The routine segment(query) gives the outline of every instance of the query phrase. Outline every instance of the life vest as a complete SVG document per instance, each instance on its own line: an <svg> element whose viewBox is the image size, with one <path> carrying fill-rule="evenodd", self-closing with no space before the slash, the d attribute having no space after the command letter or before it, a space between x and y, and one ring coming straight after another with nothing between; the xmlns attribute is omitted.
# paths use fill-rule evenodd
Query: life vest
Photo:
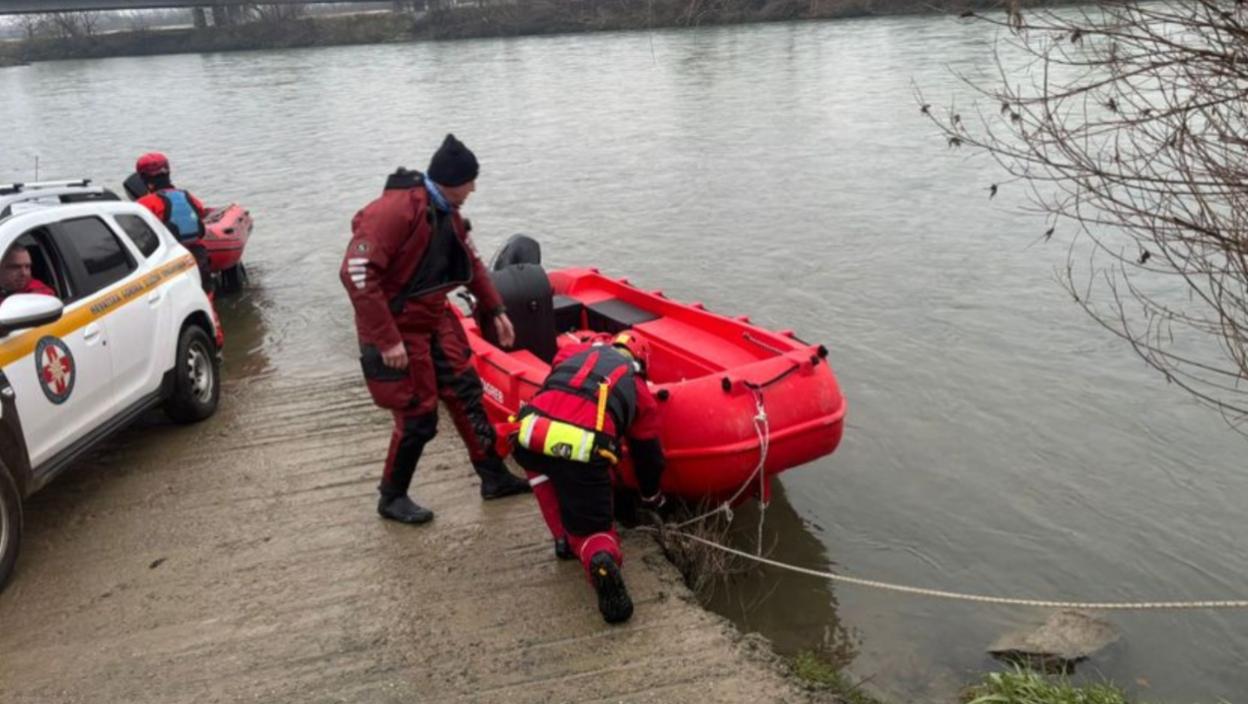
<svg viewBox="0 0 1248 704"><path fill-rule="evenodd" d="M444 213L438 209L426 186L424 175L417 171L401 169L387 177L385 190L402 190L421 189L417 209L424 208L426 221L430 229L428 243L415 269L403 288L388 304L393 315L400 315L409 300L470 283L473 278L473 267L471 257L455 231L453 215L448 212ZM465 230L471 229L468 221L464 220Z"/></svg>
<svg viewBox="0 0 1248 704"><path fill-rule="evenodd" d="M601 456L613 464L619 456L618 439L604 431L606 415L610 413L617 435L625 432L635 417L637 409L636 389L633 377L635 370L631 360L611 346L601 345L592 347L569 358L552 371L539 394L556 393L571 394L591 402L595 411L594 420L580 419L576 422L566 419L549 418L531 406L521 410L517 444L533 452L581 462L589 462Z"/></svg>
<svg viewBox="0 0 1248 704"><path fill-rule="evenodd" d="M187 192L180 189L166 189L156 192L164 203L164 212L163 221L181 242L202 238L205 233L204 225L193 205Z"/></svg>

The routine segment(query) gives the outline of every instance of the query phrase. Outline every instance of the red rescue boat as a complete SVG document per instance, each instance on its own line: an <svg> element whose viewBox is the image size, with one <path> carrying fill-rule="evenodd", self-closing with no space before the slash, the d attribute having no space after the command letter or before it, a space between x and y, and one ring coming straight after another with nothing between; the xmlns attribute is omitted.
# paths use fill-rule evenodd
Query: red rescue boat
<svg viewBox="0 0 1248 704"><path fill-rule="evenodd" d="M668 460L662 486L666 492L689 499L742 500L750 496L769 497L771 476L832 453L841 441L846 406L824 347L803 342L790 331L773 332L754 325L744 316L734 318L712 313L698 303L681 303L666 298L660 291L646 292L621 279L609 278L595 269L564 269L547 273L536 263L497 265L493 276L517 330L517 345L506 351L492 342L492 328L483 332L476 319L457 309L475 354L474 365L484 384L486 409L495 423L504 424L542 385L557 347L574 342L585 332L616 332L629 326L644 333L652 346L648 380L661 405L664 429L662 439ZM637 486L627 454L619 466L626 485Z"/></svg>
<svg viewBox="0 0 1248 704"><path fill-rule="evenodd" d="M252 229L253 223L249 211L236 204L231 204L221 208L212 209L204 219L205 233L202 242L208 252L211 271L220 275L223 288L228 291L237 290L245 280L245 270L241 258Z"/></svg>

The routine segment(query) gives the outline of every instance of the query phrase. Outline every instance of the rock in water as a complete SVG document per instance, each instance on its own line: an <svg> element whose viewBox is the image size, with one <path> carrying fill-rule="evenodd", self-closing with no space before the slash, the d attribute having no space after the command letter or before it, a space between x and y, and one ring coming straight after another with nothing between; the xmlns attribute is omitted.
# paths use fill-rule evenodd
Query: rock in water
<svg viewBox="0 0 1248 704"><path fill-rule="evenodd" d="M1040 628L1007 635L1001 638L989 648L989 653L998 658L1049 672L1070 672L1075 664L1097 653L1118 640L1119 634L1110 622L1076 611L1055 612Z"/></svg>

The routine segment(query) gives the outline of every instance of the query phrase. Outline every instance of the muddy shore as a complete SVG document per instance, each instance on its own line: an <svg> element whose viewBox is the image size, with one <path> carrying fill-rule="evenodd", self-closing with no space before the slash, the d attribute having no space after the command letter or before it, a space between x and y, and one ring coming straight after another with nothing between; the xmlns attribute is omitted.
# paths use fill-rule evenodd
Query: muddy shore
<svg viewBox="0 0 1248 704"><path fill-rule="evenodd" d="M26 540L15 581L0 597L0 698L5 703L98 702L567 702L802 702L810 696L788 679L767 646L702 609L650 537L627 534L625 572L638 610L622 628L603 625L577 565L555 560L534 501L525 496L485 503L450 423L445 420L418 473L415 494L438 513L432 525L414 528L383 521L374 514L376 473L388 439L387 416L372 407L353 369L305 377L228 381L219 415L198 426L174 427L154 417L127 431L28 503Z"/></svg>

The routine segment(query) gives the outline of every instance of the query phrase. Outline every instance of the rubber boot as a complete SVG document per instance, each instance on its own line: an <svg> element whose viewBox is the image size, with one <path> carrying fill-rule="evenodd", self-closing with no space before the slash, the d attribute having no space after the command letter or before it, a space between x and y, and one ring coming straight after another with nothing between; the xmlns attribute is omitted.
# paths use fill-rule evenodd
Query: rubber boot
<svg viewBox="0 0 1248 704"><path fill-rule="evenodd" d="M591 581L597 594L599 610L605 622L613 624L626 622L631 616L634 608L618 566L607 551L599 551L592 556L589 568Z"/></svg>
<svg viewBox="0 0 1248 704"><path fill-rule="evenodd" d="M420 524L428 522L433 519L434 515L432 511L417 504L405 495L393 497L381 495L378 506L378 514L385 518L407 524Z"/></svg>
<svg viewBox="0 0 1248 704"><path fill-rule="evenodd" d="M577 557L571 548L568 540L565 535L554 540L554 553L558 560L573 560Z"/></svg>
<svg viewBox="0 0 1248 704"><path fill-rule="evenodd" d="M517 477L509 472L500 458L494 457L473 464L474 468L482 480L480 493L483 499L488 500L496 499L518 494L531 492L532 488L527 480Z"/></svg>

